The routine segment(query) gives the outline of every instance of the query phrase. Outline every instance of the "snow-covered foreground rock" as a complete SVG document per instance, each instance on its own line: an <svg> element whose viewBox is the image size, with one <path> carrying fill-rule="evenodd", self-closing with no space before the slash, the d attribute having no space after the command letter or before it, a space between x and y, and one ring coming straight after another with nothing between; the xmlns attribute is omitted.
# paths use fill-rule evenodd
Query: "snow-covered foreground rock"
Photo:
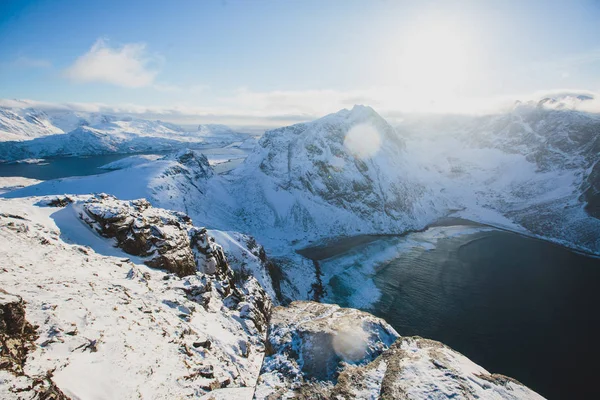
<svg viewBox="0 0 600 400"><path fill-rule="evenodd" d="M541 398L521 385L505 377L492 375L439 343L411 338L402 338L382 320L360 311L310 302L296 302L271 312L271 282L267 269L269 260L263 248L251 237L234 232L208 231L194 226L185 214L153 208L145 200L121 201L109 195L0 199L0 286L12 293L0 292L0 397L8 399L38 398L123 399L141 398L145 399L194 397L217 398L279 398L294 395L328 398L473 398Z"/></svg>
<svg viewBox="0 0 600 400"><path fill-rule="evenodd" d="M82 210L95 211L95 215L103 215L112 227L122 226L120 217L136 205L111 198L79 199L63 208L33 205L37 200L2 201L0 221L1 248L0 259L2 269L0 285L21 296L26 304L27 320L36 327L35 349L29 352L21 376L1 370L1 398L32 398L38 389L37 380L49 379L45 386L54 384L71 398L179 398L199 395L221 387L253 386L262 362L270 300L255 279L248 276L235 278L218 245L205 234L200 247L190 248L199 267L214 273L194 273L183 277L143 265L151 256L132 257L113 245L114 241L100 235L79 217ZM169 223L181 216L162 210L154 210L158 219L150 229L156 236L161 229L165 248L181 232L199 233L190 225L174 226ZM149 217L130 214L135 224ZM56 200L41 204L60 204Z"/></svg>
<svg viewBox="0 0 600 400"><path fill-rule="evenodd" d="M268 354L264 362L255 395L257 399L294 398L347 399L516 399L542 399L542 397L516 381L501 375L492 374L441 343L417 337L401 337L384 321L357 310L310 302L294 302L288 307L276 307L273 312L268 343Z"/></svg>

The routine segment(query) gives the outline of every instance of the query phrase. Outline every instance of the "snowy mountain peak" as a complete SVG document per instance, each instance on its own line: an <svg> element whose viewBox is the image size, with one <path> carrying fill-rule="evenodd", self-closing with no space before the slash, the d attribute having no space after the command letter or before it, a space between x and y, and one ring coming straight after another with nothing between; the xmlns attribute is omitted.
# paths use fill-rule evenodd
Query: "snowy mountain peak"
<svg viewBox="0 0 600 400"><path fill-rule="evenodd" d="M241 200L244 214L265 216L257 222L289 230L294 235L314 234L319 235L335 235L368 230L374 231L385 226L393 231L416 225L414 203L425 191L409 182L406 172L404 142L390 125L370 107L356 106L350 110L345 109L308 123L302 123L268 131L264 134L255 150L236 174L242 178L238 181L244 185L244 196L251 196L246 200ZM256 202L257 197L266 201Z"/></svg>
<svg viewBox="0 0 600 400"><path fill-rule="evenodd" d="M191 170L193 170L196 176L205 178L209 178L215 174L206 156L198 151L187 149L182 149L177 152L166 156L162 159L167 160L171 160L175 161Z"/></svg>

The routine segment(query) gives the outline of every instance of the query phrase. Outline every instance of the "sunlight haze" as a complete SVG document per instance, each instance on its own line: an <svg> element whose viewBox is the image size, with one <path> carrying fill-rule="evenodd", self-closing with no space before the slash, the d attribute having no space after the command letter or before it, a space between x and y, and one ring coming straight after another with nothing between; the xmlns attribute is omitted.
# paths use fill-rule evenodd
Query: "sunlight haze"
<svg viewBox="0 0 600 400"><path fill-rule="evenodd" d="M600 4L592 0L507 2L477 1L255 1L183 1L174 6L162 1L100 2L58 1L10 1L0 4L0 98L28 100L50 107L64 106L72 108L153 115L182 123L214 122L271 126L281 121L291 122L308 119L355 104L369 104L385 115L401 112L463 113L488 112L541 92L561 89L599 91L600 49Z"/></svg>

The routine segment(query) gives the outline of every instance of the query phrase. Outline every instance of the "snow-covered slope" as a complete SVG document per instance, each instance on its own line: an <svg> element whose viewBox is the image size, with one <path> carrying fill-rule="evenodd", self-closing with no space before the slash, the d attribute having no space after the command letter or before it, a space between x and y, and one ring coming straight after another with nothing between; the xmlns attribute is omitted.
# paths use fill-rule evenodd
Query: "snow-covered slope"
<svg viewBox="0 0 600 400"><path fill-rule="evenodd" d="M24 375L16 376L0 367L0 397L7 399L30 398L45 385L55 384L67 397L84 399L175 398L198 396L221 387L244 387L254 385L262 362L266 330L265 321L271 303L255 280L247 276L235 279L217 244L179 215L165 210L147 208L143 203L121 202L106 196L38 202L34 199L14 201L3 200L0 205L1 262L3 266L1 285L25 299L28 320L37 327L35 345L23 366ZM202 271L183 277L144 266L163 254L136 255L137 248L122 241L116 249L109 233L129 228L137 241L152 235L168 249L189 233L191 242L177 244L177 252L168 253L173 265L181 262L177 254L182 251L191 253ZM103 225L97 228L84 222L90 216L103 218ZM52 204L67 207L61 208L46 206ZM98 228L107 228L99 235Z"/></svg>
<svg viewBox="0 0 600 400"><path fill-rule="evenodd" d="M64 133L61 129L52 124L48 116L43 112L31 109L12 109L0 107L0 142L5 141L12 141L27 140L38 137L60 133Z"/></svg>
<svg viewBox="0 0 600 400"><path fill-rule="evenodd" d="M597 216L600 161L600 119L598 115L580 111L572 107L573 102L584 102L589 100L569 97L565 99L543 99L538 102L516 103L511 112L481 117L435 117L416 119L407 118L398 128L400 135L406 139L408 153L415 163L424 167L411 171L435 193L436 202L444 202L461 211L456 214L463 217L532 234L590 252L600 253L600 221L592 216Z"/></svg>
<svg viewBox="0 0 600 400"><path fill-rule="evenodd" d="M206 191L207 182L214 174L206 157L197 151L185 149L162 157L156 161L146 160L148 162L134 163L126 168L99 175L81 177L65 178L47 181L5 194L6 197L22 197L48 195L73 194L108 193L123 199L147 198L155 205L175 210L186 212L191 205L193 210L203 207L203 195ZM207 207L207 213L211 213Z"/></svg>

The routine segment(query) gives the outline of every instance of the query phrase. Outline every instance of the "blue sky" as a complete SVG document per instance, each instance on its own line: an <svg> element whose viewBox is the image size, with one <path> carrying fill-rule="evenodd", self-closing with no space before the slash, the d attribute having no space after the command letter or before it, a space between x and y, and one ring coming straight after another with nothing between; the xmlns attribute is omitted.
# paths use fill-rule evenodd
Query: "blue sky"
<svg viewBox="0 0 600 400"><path fill-rule="evenodd" d="M297 115L320 115L360 101L385 110L432 111L455 111L461 107L466 110L485 99L508 98L546 90L571 89L600 90L600 1L585 0L560 1L400 1L385 0L269 1L265 0L145 1L21 1L3 0L0 5L0 99L29 99L42 102L100 104L129 112L172 110L193 114L280 118Z"/></svg>

